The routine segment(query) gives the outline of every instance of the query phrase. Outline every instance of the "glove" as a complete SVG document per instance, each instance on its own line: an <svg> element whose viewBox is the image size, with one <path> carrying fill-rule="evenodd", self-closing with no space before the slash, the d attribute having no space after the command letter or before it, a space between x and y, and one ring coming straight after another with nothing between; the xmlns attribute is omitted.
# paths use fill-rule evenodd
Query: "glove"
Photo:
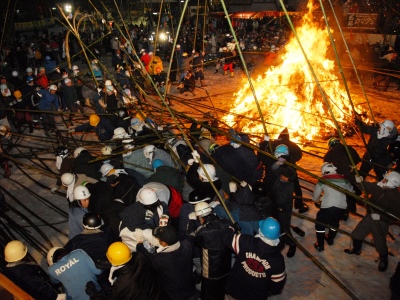
<svg viewBox="0 0 400 300"><path fill-rule="evenodd" d="M37 92L41 90L41 88L40 87L36 87L36 90Z"/></svg>
<svg viewBox="0 0 400 300"><path fill-rule="evenodd" d="M161 130L162 132L163 128L162 126L158 126L157 128L160 132Z"/></svg>
<svg viewBox="0 0 400 300"><path fill-rule="evenodd" d="M16 104L16 101L13 101L12 103L11 101L9 105L12 106Z"/></svg>
<svg viewBox="0 0 400 300"><path fill-rule="evenodd" d="M193 159L189 159L188 161L188 165L191 165L189 166L194 165L192 164L196 161Z"/></svg>
<svg viewBox="0 0 400 300"><path fill-rule="evenodd" d="M141 229L137 229L139 228L135 229L134 233L133 233L138 243L144 242L143 241L144 239L143 234L143 230Z"/></svg>
<svg viewBox="0 0 400 300"><path fill-rule="evenodd" d="M189 220L196 220L197 218L196 214L194 213L196 212L193 212L188 215Z"/></svg>
<svg viewBox="0 0 400 300"><path fill-rule="evenodd" d="M195 53L195 50L192 50L192 53Z"/></svg>
<svg viewBox="0 0 400 300"><path fill-rule="evenodd" d="M69 129L68 132L68 133L72 133L75 132L75 128L71 128L73 129Z"/></svg>
<svg viewBox="0 0 400 300"><path fill-rule="evenodd" d="M276 164L281 166L282 165L283 165L286 160L285 158L281 157L277 159L279 160L276 162Z"/></svg>
<svg viewBox="0 0 400 300"><path fill-rule="evenodd" d="M246 187L247 183L246 181L241 181L243 182L240 182L241 187Z"/></svg>
<svg viewBox="0 0 400 300"><path fill-rule="evenodd" d="M264 141L269 142L270 141L270 137L268 135L264 135Z"/></svg>
<svg viewBox="0 0 400 300"><path fill-rule="evenodd" d="M237 187L236 183L231 181L230 183L229 181L229 190L231 193L235 193L237 191Z"/></svg>
<svg viewBox="0 0 400 300"><path fill-rule="evenodd" d="M159 226L163 227L168 225L169 217L169 216L164 214L160 216L159 225Z"/></svg>
<svg viewBox="0 0 400 300"><path fill-rule="evenodd" d="M53 187L52 187L50 191L52 192L50 193L54 193L52 194L56 193L57 190L58 192L59 187L57 186Z"/></svg>
<svg viewBox="0 0 400 300"><path fill-rule="evenodd" d="M216 206L220 205L219 201L211 201L213 202L209 203L209 205L211 208L215 208Z"/></svg>
<svg viewBox="0 0 400 300"><path fill-rule="evenodd" d="M362 183L363 181L363 177L361 176L357 176L356 174L355 179L355 181L358 183Z"/></svg>
<svg viewBox="0 0 400 300"><path fill-rule="evenodd" d="M56 300L66 300L66 294L64 293L62 294L58 294L58 296L57 296Z"/></svg>
<svg viewBox="0 0 400 300"><path fill-rule="evenodd" d="M97 88L97 92L99 93L103 90L101 88Z"/></svg>
<svg viewBox="0 0 400 300"><path fill-rule="evenodd" d="M228 226L236 232L234 233L239 233L241 229L240 225L236 222L232 224L230 226Z"/></svg>
<svg viewBox="0 0 400 300"><path fill-rule="evenodd" d="M198 152L196 151L198 150L195 150L191 153L194 160L194 162L199 163L199 160L200 156Z"/></svg>
<svg viewBox="0 0 400 300"><path fill-rule="evenodd" d="M380 219L380 215L375 213L371 213L371 218L375 221L379 221Z"/></svg>

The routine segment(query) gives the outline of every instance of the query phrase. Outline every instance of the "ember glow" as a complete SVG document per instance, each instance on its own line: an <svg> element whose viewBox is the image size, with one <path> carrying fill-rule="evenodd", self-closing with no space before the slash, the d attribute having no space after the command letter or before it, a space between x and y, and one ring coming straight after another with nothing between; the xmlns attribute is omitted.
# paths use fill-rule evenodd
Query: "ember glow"
<svg viewBox="0 0 400 300"><path fill-rule="evenodd" d="M285 47L285 53L281 54L282 62L279 66L273 67L266 71L264 76L259 76L253 83L257 99L260 105L269 133L279 133L284 127L288 127L291 136L295 140L311 140L332 133L336 128L329 112L302 52L297 40L293 37ZM350 102L344 89L340 86L337 69L333 61L326 58L327 51L330 44L328 32L314 25L312 21L312 8L309 3L309 13L303 17L302 26L296 29L303 48L329 101L335 117L338 122L347 122L351 117L352 111ZM247 83L241 90L234 95L236 99L229 114L224 116L224 121L231 126L243 132L256 133L264 132L252 91ZM241 116L252 118L253 120L239 117Z"/></svg>

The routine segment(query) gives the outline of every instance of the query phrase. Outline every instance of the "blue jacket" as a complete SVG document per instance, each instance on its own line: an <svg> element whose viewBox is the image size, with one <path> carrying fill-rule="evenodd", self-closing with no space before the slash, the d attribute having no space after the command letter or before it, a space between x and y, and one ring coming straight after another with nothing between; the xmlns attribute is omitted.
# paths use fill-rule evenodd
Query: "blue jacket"
<svg viewBox="0 0 400 300"><path fill-rule="evenodd" d="M41 89L38 93L41 98L38 106L40 110L45 111L49 111L53 110L53 105L58 111L59 107L58 96L57 94L53 94L47 90L45 89Z"/></svg>
<svg viewBox="0 0 400 300"><path fill-rule="evenodd" d="M100 275L103 271L97 269L92 259L82 249L78 249L71 252L65 256L48 268L48 272L51 279L54 283L61 282L63 285L66 291L67 300L89 300L90 298L85 291L86 285L89 281L93 281L97 290L100 290L96 275Z"/></svg>

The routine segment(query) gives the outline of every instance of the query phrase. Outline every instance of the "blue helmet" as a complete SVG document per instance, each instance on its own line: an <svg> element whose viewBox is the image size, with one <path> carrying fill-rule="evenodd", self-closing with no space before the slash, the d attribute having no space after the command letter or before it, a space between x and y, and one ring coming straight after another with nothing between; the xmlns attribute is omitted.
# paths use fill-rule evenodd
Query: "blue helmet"
<svg viewBox="0 0 400 300"><path fill-rule="evenodd" d="M275 149L274 154L274 155L279 158L280 157L284 155L289 155L289 151L287 146L283 144L278 145Z"/></svg>
<svg viewBox="0 0 400 300"><path fill-rule="evenodd" d="M163 161L159 159L155 159L152 163L152 166L154 170L159 167L164 165L164 162Z"/></svg>
<svg viewBox="0 0 400 300"><path fill-rule="evenodd" d="M267 238L273 240L278 239L280 235L280 226L279 222L275 219L271 217L268 217L267 219L259 221L259 225L261 233Z"/></svg>
<svg viewBox="0 0 400 300"><path fill-rule="evenodd" d="M32 76L27 76L26 81L28 83L34 81L34 77Z"/></svg>

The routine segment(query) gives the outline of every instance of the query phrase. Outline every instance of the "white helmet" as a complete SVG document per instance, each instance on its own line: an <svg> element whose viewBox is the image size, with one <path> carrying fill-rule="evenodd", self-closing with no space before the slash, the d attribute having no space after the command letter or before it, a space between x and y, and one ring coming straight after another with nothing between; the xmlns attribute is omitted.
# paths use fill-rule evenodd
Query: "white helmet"
<svg viewBox="0 0 400 300"><path fill-rule="evenodd" d="M112 138L113 139L121 139L125 137L128 137L126 132L124 128L123 127L119 127L114 130L114 134Z"/></svg>
<svg viewBox="0 0 400 300"><path fill-rule="evenodd" d="M73 65L72 68L72 70L79 70L79 67L77 65Z"/></svg>
<svg viewBox="0 0 400 300"><path fill-rule="evenodd" d="M106 146L102 147L101 151L102 155L111 155L112 153L112 148L109 146Z"/></svg>
<svg viewBox="0 0 400 300"><path fill-rule="evenodd" d="M86 150L87 149L83 147L79 147L75 149L74 152L74 157L77 158L82 151Z"/></svg>
<svg viewBox="0 0 400 300"><path fill-rule="evenodd" d="M196 216L204 217L208 215L212 212L212 209L207 202L200 202L195 205L194 209Z"/></svg>
<svg viewBox="0 0 400 300"><path fill-rule="evenodd" d="M13 77L18 77L18 71L13 71L12 74Z"/></svg>
<svg viewBox="0 0 400 300"><path fill-rule="evenodd" d="M331 163L325 162L321 167L321 171L322 175L333 174L337 174L336 170L338 169Z"/></svg>
<svg viewBox="0 0 400 300"><path fill-rule="evenodd" d="M34 70L30 67L29 66L26 70L26 73L32 73L33 71Z"/></svg>
<svg viewBox="0 0 400 300"><path fill-rule="evenodd" d="M105 82L105 86L112 86L112 81L110 80L106 80Z"/></svg>
<svg viewBox="0 0 400 300"><path fill-rule="evenodd" d="M211 164L203 164L204 168L208 174L211 180L214 181L218 180L218 177L216 177L216 172L215 167ZM200 166L197 170L198 173L201 178L204 182L209 182L209 181L202 167Z"/></svg>
<svg viewBox="0 0 400 300"><path fill-rule="evenodd" d="M380 126L379 130L377 134L378 139L385 138L383 137L388 137L392 132L395 127L394 124L394 122L390 120L385 120L384 122L379 124Z"/></svg>
<svg viewBox="0 0 400 300"><path fill-rule="evenodd" d="M64 248L60 247L52 247L49 251L47 255L47 261L49 266L52 266L54 263L54 255L57 250L62 249Z"/></svg>
<svg viewBox="0 0 400 300"><path fill-rule="evenodd" d="M53 84L49 86L49 90L53 90L57 91L57 86Z"/></svg>
<svg viewBox="0 0 400 300"><path fill-rule="evenodd" d="M147 187L142 187L138 192L136 199L138 201L144 205L149 205L153 204L158 201L158 198L154 189Z"/></svg>
<svg viewBox="0 0 400 300"><path fill-rule="evenodd" d="M143 150L144 154L145 157L151 159L152 159L152 157L155 150L156 152L156 147L153 145L149 145L145 146Z"/></svg>
<svg viewBox="0 0 400 300"><path fill-rule="evenodd" d="M379 186L389 188L399 188L400 186L400 175L398 172L392 171L393 172L389 172L384 175L384 179L378 183Z"/></svg>
<svg viewBox="0 0 400 300"><path fill-rule="evenodd" d="M75 187L73 192L74 198L74 200L81 200L89 198L91 195L87 187L83 186L80 185L80 186Z"/></svg>
<svg viewBox="0 0 400 300"><path fill-rule="evenodd" d="M74 183L75 179L75 175L71 173L64 173L61 177L62 184L67 187L70 185Z"/></svg>
<svg viewBox="0 0 400 300"><path fill-rule="evenodd" d="M102 175L103 176L107 176L108 173L113 169L115 168L110 164L108 163L105 163L101 166L100 171Z"/></svg>

